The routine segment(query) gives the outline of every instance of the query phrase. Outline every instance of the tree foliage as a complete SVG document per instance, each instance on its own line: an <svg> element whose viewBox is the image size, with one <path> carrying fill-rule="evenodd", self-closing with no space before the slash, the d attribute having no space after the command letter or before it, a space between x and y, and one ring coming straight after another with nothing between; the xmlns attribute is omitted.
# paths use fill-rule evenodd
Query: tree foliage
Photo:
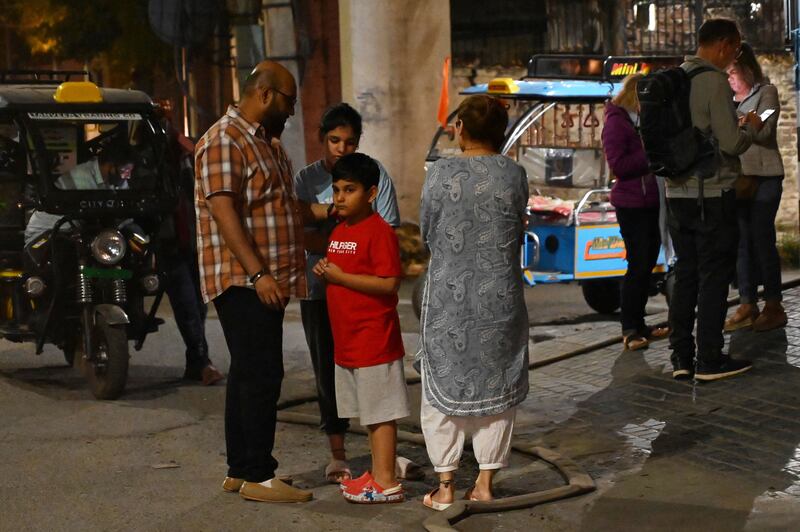
<svg viewBox="0 0 800 532"><path fill-rule="evenodd" d="M60 61L72 59L82 62L90 63L95 60L106 60L111 70L127 72L133 68L149 71L169 68L171 57L170 47L158 40L150 28L147 16L147 1L138 0L6 0L6 6L0 13L0 23L16 32L28 49L19 56L42 60L53 59Z"/></svg>

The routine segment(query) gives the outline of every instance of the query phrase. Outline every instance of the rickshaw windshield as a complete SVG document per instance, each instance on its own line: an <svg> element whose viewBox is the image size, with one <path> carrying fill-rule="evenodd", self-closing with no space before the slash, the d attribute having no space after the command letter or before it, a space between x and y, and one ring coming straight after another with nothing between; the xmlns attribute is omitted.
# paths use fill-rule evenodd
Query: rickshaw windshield
<svg viewBox="0 0 800 532"><path fill-rule="evenodd" d="M29 113L32 135L39 135L45 150L43 159L45 176L53 187L59 191L126 190L153 193L159 188L158 171L162 154L156 148L159 144L154 137L156 132L152 125L138 113ZM33 148L36 143L30 138L28 147Z"/></svg>
<svg viewBox="0 0 800 532"><path fill-rule="evenodd" d="M602 101L590 103L574 103L546 102L533 108L516 123L507 139L505 154L515 160L526 169L529 181L534 187L585 188L598 188L606 186L609 178L601 141L604 106Z"/></svg>

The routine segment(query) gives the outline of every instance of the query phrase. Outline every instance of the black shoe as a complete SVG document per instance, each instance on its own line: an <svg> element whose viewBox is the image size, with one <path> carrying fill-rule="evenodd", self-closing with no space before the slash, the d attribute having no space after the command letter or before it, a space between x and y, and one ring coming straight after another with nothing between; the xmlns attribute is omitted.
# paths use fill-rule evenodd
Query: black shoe
<svg viewBox="0 0 800 532"><path fill-rule="evenodd" d="M672 375L675 380L684 380L691 379L695 373L694 361L691 359L679 359L673 362L673 371Z"/></svg>
<svg viewBox="0 0 800 532"><path fill-rule="evenodd" d="M720 358L710 362L699 361L695 375L695 379L699 381L710 381L722 379L735 376L751 369L753 364L750 361L733 359L728 356L724 356Z"/></svg>

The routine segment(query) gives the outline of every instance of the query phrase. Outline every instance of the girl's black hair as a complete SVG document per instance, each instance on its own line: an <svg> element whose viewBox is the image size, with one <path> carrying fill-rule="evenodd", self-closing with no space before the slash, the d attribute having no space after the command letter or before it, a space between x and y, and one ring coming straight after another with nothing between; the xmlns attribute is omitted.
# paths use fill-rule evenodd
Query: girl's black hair
<svg viewBox="0 0 800 532"><path fill-rule="evenodd" d="M325 110L321 118L319 129L319 134L320 140L323 140L326 134L338 127L348 126L352 128L357 140L360 139L362 132L362 119L360 114L352 107L348 104L343 102L334 105Z"/></svg>

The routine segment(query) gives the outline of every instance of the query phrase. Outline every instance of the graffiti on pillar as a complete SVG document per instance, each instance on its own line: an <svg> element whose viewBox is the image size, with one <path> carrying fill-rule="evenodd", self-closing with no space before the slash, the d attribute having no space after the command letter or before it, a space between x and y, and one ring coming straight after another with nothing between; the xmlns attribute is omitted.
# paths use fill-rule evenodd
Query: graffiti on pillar
<svg viewBox="0 0 800 532"><path fill-rule="evenodd" d="M363 120L367 122L382 122L387 120L383 113L383 109L381 103L381 97L384 91L378 88L372 88L359 93L356 97L358 110L362 116Z"/></svg>

